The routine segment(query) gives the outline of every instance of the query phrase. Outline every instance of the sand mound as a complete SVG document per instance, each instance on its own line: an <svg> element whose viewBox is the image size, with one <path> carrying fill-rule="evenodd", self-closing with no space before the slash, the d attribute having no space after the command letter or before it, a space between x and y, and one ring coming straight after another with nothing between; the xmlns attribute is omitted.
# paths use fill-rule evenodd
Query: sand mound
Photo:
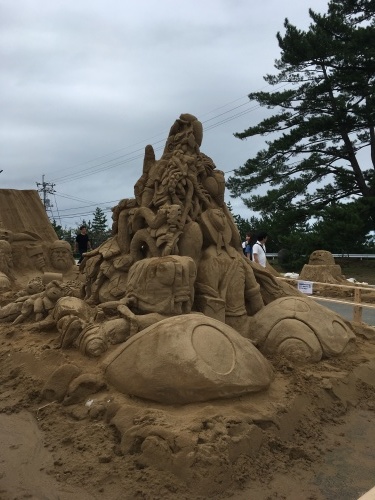
<svg viewBox="0 0 375 500"><path fill-rule="evenodd" d="M149 498L227 498L235 491L233 498L250 498L244 493L254 492L256 498L271 498L272 491L279 491L279 498L293 498L291 494L316 495L309 498L346 498L325 496L325 484L314 479L314 469L319 468L328 450L340 445L332 443L332 426L339 429L354 409L371 416L375 410L375 339L360 337L347 354L313 365L295 365L282 359L272 359L277 376L267 391L231 399L177 406L167 406L121 395L109 387L103 387L97 394L84 395L74 404L66 405L41 398L45 382L57 367L65 364L76 365L84 372L95 372L96 362L83 358L74 350L61 351L54 348L56 341L55 335L29 333L27 325L15 326L2 325L1 329L0 376L2 390L0 400L3 460L0 466L0 490L2 500L12 499L23 494L37 498ZM371 474L363 478L369 458L364 452L362 474L352 477L351 492L362 493L373 486ZM284 484L282 478L285 474L291 477L298 473L300 482L293 486Z"/></svg>

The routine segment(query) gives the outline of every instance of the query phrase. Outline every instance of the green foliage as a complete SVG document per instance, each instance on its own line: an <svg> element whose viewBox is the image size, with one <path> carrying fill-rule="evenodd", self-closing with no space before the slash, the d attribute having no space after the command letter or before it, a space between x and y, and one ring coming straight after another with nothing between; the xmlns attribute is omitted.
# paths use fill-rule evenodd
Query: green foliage
<svg viewBox="0 0 375 500"><path fill-rule="evenodd" d="M98 206L93 214L93 218L90 229L90 238L93 249L94 248L100 245L107 240L110 235L110 230L107 223L107 218L103 210Z"/></svg>
<svg viewBox="0 0 375 500"><path fill-rule="evenodd" d="M62 226L57 224L55 219L52 220L51 224L58 238L59 239L63 239L63 230Z"/></svg>
<svg viewBox="0 0 375 500"><path fill-rule="evenodd" d="M253 234L253 232L251 224L249 220L245 219L238 215L237 214L234 218L239 231L241 237L241 241L244 241L247 233Z"/></svg>
<svg viewBox="0 0 375 500"><path fill-rule="evenodd" d="M82 226L86 226L87 230L87 233L90 234L92 226L91 221L87 221L84 219L82 219L77 225L74 231L75 231L75 235L78 235L80 232L80 227Z"/></svg>
<svg viewBox="0 0 375 500"><path fill-rule="evenodd" d="M375 248L374 243L374 236L371 232L371 225L368 219L362 215L368 211L368 206L363 207L363 200L359 200L346 205L338 204L327 207L315 218L309 222L300 221L292 225L289 211L271 216L253 217L251 223L253 228L263 228L270 234L267 243L267 251L274 253L282 252L283 259L279 259L279 263L285 271L299 271L307 261L312 252L319 249L329 251L336 254L363 253L373 253Z"/></svg>
<svg viewBox="0 0 375 500"><path fill-rule="evenodd" d="M266 75L265 80L272 86L279 86L274 92L254 92L248 96L261 106L277 112L235 136L241 139L267 134L266 147L251 158L231 176L226 184L233 196L252 195L243 199L245 204L255 212L259 212L261 222L269 213L279 227L277 239L283 239L282 233L298 235L298 230L311 231L311 243L328 245L337 251L337 246L353 247L362 244L369 231L375 229L375 45L375 0L330 0L326 14L322 15L309 11L312 22L307 31L302 31L285 20L285 35L277 34L281 55L275 64L277 75ZM346 235L348 242L343 241L339 233ZM349 216L349 224L343 223ZM266 193L260 194L265 187Z"/></svg>
<svg viewBox="0 0 375 500"><path fill-rule="evenodd" d="M363 211L362 203L356 202L345 205L340 204L327 207L321 215L312 226L312 233L314 236L316 245L333 253L365 253L367 240L366 236L371 229L371 224L369 224L368 218L363 216L368 212L366 207Z"/></svg>
<svg viewBox="0 0 375 500"><path fill-rule="evenodd" d="M241 241L244 241L247 233L251 232L251 226L249 221L243 218L239 215L233 213L233 210L230 202L227 202L226 204L235 222L241 237Z"/></svg>
<svg viewBox="0 0 375 500"><path fill-rule="evenodd" d="M75 236L74 232L72 228L66 228L68 227L63 228L61 225L57 224L55 218L51 223L56 234L59 240L64 240L68 242L69 242L73 250L74 246Z"/></svg>
<svg viewBox="0 0 375 500"><path fill-rule="evenodd" d="M76 228L64 228L53 220L51 223L55 231L58 238L69 242L74 250L76 235L80 233L80 226L86 226L91 243L93 249L98 246L108 239L111 235L111 231L107 223L107 218L104 212L101 208L97 207L94 212L92 221L87 221L83 219L77 224Z"/></svg>
<svg viewBox="0 0 375 500"><path fill-rule="evenodd" d="M252 216L248 219L245 219L239 215L233 213L233 209L230 202L227 202L226 204L237 226L241 237L241 241L244 241L247 234L251 234L251 244L256 243L257 235L260 231L267 231L269 236L267 242L267 252L274 253L280 249L280 244L279 235L280 233L278 224L275 224L273 219L267 216L260 217Z"/></svg>

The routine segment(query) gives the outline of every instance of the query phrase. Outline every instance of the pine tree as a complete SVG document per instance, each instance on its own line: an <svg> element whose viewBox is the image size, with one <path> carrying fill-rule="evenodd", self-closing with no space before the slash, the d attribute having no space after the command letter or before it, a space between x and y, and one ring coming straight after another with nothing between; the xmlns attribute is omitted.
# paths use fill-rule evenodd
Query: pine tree
<svg viewBox="0 0 375 500"><path fill-rule="evenodd" d="M91 224L90 233L90 238L93 249L101 244L109 237L110 233L107 222L107 218L103 210L98 206L93 214L94 217Z"/></svg>
<svg viewBox="0 0 375 500"><path fill-rule="evenodd" d="M302 31L285 20L285 35L277 34L281 57L275 64L277 75L266 75L265 80L272 86L279 86L274 92L254 92L248 96L262 107L278 111L241 133L234 134L241 139L260 135L269 137L264 148L237 170L227 183L232 196L253 195L244 199L247 206L263 216L272 214L283 230L312 221L322 222L328 210L349 211L357 214L363 236L375 228L375 42L375 0L330 0L326 14L321 15L309 10L312 21L307 31ZM262 187L268 188L266 194L259 194Z"/></svg>
<svg viewBox="0 0 375 500"><path fill-rule="evenodd" d="M56 234L58 238L58 239L66 241L71 245L72 249L74 248L75 237L74 230L71 228L67 228L66 225L64 229L59 223L58 225L55 219L51 222L51 223Z"/></svg>
<svg viewBox="0 0 375 500"><path fill-rule="evenodd" d="M59 239L63 239L63 237L64 231L62 226L58 224L57 223L55 219L53 219L53 221L51 223L54 230L58 238Z"/></svg>

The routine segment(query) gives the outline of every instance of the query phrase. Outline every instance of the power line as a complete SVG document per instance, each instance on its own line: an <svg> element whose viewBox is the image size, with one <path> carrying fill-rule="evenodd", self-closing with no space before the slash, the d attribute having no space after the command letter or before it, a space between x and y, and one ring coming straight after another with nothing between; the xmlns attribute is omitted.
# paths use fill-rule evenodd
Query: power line
<svg viewBox="0 0 375 500"><path fill-rule="evenodd" d="M57 181L61 184L77 180L118 167L138 159L142 159L144 155L144 147L131 152L126 155L122 155L119 157L112 159L89 168L84 169L81 171L74 174L55 179ZM253 106L253 107L231 116L209 126L205 130L206 132L246 114L254 110L260 106ZM154 144L163 143L162 146L154 147L154 151L156 152L164 148L165 139L163 139ZM243 105L235 107L231 110L221 114L214 118L201 122L205 123L226 114L231 111L237 109ZM126 158L128 156L140 152L140 154ZM112 163L123 158L124 159L116 163Z"/></svg>
<svg viewBox="0 0 375 500"><path fill-rule="evenodd" d="M63 219L81 218L93 215L93 212L88 212L88 211L69 213L66 214L61 212L69 212L82 209L88 209L91 207L99 207L104 205L106 208L102 208L104 213L108 213L113 210L107 206L113 203L113 207L118 204L119 200L111 200L104 202L89 202L89 205L85 205L77 207L64 209L57 209L58 213L58 218L61 224ZM56 195L63 198L70 199L74 201L88 201L60 193L56 191L54 193L56 204L57 205ZM222 171L225 175L235 171L237 169L230 169L232 170Z"/></svg>
<svg viewBox="0 0 375 500"><path fill-rule="evenodd" d="M86 209L90 207L97 207L102 205L106 205L106 206L113 203L116 204L120 201L118 200L114 200L105 202L98 203L94 203L94 202L87 205L76 207L74 207L74 210L81 209ZM59 211L60 213L68 211L73 210L72 208L67 208L69 209L60 209Z"/></svg>
<svg viewBox="0 0 375 500"><path fill-rule="evenodd" d="M96 202L90 202L90 204L72 208L64 209L59 209L59 219L68 219L78 217L83 217L93 215L93 212L85 212L87 211L82 212L65 214L65 213L61 215L62 212L68 212L73 210L86 209L91 207L95 207L106 206L106 209L101 209L106 213L110 212L113 210L107 207L110 203L114 206L118 204L119 200L112 200L98 203ZM69 199L83 201L68 195L64 195L58 192L55 192L55 195L65 198ZM223 171L225 175L235 171L236 169L229 170Z"/></svg>
<svg viewBox="0 0 375 500"><path fill-rule="evenodd" d="M53 179L61 184L70 182L100 173L126 164L144 157L144 147L142 147L86 168L72 174L68 174L59 178ZM208 132L224 124L234 120L251 112L261 107L259 104L254 105L247 109L235 113L229 116L226 115L249 105L250 101L234 106L227 110L212 117L202 121L202 125L215 120L221 119L205 127L205 132ZM72 209L66 209L61 211L75 210L78 208L88 208L91 206L108 205L110 203L118 203L118 200L101 203L95 203L52 191L59 196L76 201L86 202L90 204ZM65 170L70 170L80 165L85 165L107 157L116 153L140 144L145 144L146 141L140 141L130 146L126 146L115 151L77 165ZM38 186L43 185L42 190L44 195L45 203L49 203L46 197L49 188L53 190L54 184L44 182L44 174L43 177L43 184L37 183ZM213 110L202 116L207 116L215 111L219 111L229 105L237 102L248 96L243 96ZM153 146L155 152L163 149L166 138L154 142ZM86 213L64 215L63 218L71 218L79 216L93 215L85 212ZM277 91L288 84L286 83L275 89ZM156 134L150 139L158 137L163 134ZM233 172L235 169L224 172L226 174Z"/></svg>
<svg viewBox="0 0 375 500"><path fill-rule="evenodd" d="M91 200L87 200L69 195L64 193L58 192L60 191L55 191L56 195L57 195L63 198L69 199L74 201L78 201L82 203L94 204L96 203ZM111 203L111 201L109 202L104 202L107 203Z"/></svg>
<svg viewBox="0 0 375 500"><path fill-rule="evenodd" d="M71 167L64 169L67 171L82 165L85 165L92 162L111 155L124 150L140 144L145 145L143 144L148 143L153 139L162 135L163 135L163 139L162 139L152 144L157 144L161 142L165 142L165 138L168 132L162 132L144 140L136 142L135 144L123 147L116 150L112 152L108 153L87 161L75 165ZM204 114L203 116L206 116L214 112L224 108L227 106L239 101L239 100L249 97L245 95L221 106ZM144 147L141 148L122 156L126 156L135 152L140 151L144 151ZM201 123L205 123L211 120L216 118L214 117ZM248 104L248 100L247 102L242 104L241 106ZM62 179L60 178L56 178L55 181ZM68 175L63 177L70 177ZM107 161L112 161L111 159ZM230 110L226 112L230 112Z"/></svg>
<svg viewBox="0 0 375 500"><path fill-rule="evenodd" d="M144 152L144 147L142 147L125 154L86 168L78 172L53 179L55 182L64 183L73 181L105 171L122 165L138 159L143 158ZM205 129L206 132L220 126L260 107L260 105L256 105L245 111L234 115L211 125ZM213 117L201 122L204 124L221 117L251 103L247 101ZM153 143L154 150L157 151L163 148L166 140L166 133L162 139ZM84 163L80 165L87 164L106 157L128 148L132 146L128 146L102 156L101 156ZM232 104L248 96L244 96L237 99L206 114L209 114L216 110L222 109L229 104ZM134 144L145 144L148 140L144 140ZM153 138L161 135L161 133L151 137ZM162 146L155 147L155 145L159 144L162 143ZM116 160L122 160L117 163L113 164ZM130 154L135 156L129 158ZM104 165L108 165L102 169ZM286 85L285 84L276 90Z"/></svg>
<svg viewBox="0 0 375 500"><path fill-rule="evenodd" d="M147 143L152 139L161 135L161 133L158 134L148 139L142 141L138 141L138 142L132 145L126 146L117 150L111 152L92 159L82 163L80 163L72 167L69 167L65 169L63 169L67 171L82 165L86 165L87 164L106 157L139 144L143 144ZM103 162L103 164L113 161L124 156L129 156L127 155L132 154L138 151L144 151L144 147L141 148L126 154L114 159L108 160L107 162ZM62 177L53 180L57 181L66 177L70 177L69 173L68 175ZM158 141L154 144L165 141L165 139L162 139ZM82 171L88 170L92 167L87 168ZM165 137L165 133L163 133L164 138ZM73 175L75 174L70 174Z"/></svg>
<svg viewBox="0 0 375 500"><path fill-rule="evenodd" d="M62 216L61 219L65 219L78 218L90 216L95 214L91 211L89 212L82 212L66 215ZM103 210L103 214L104 213L110 212L110 210Z"/></svg>
<svg viewBox="0 0 375 500"><path fill-rule="evenodd" d="M143 157L144 148L142 147L120 156L106 161L72 174L68 174L64 176L54 179L55 182L69 182L80 179L84 177L96 174L106 170L120 166L131 161L139 159ZM160 143L165 143L167 133L159 133L150 138L122 148L87 161L66 169L64 170L70 170L78 166L88 164L116 153L140 144L146 144L152 139L163 135L163 139L157 141L152 145L154 146ZM213 124L205 128L206 132L244 115L261 107L259 103L249 109ZM244 106L249 105L250 101L248 100L244 103L233 107L226 111L206 120L202 121L203 124L207 123ZM249 99L247 94L243 96L218 107L202 116L206 116L220 110L245 98ZM103 169L98 168L107 164L121 159L122 158L127 158L125 160L113 165L110 165ZM290 83L286 82L275 89L277 91L283 88ZM139 152L140 154L130 158L125 157L135 154ZM163 146L154 148L155 151L161 150ZM258 91L268 86L267 85L258 90Z"/></svg>

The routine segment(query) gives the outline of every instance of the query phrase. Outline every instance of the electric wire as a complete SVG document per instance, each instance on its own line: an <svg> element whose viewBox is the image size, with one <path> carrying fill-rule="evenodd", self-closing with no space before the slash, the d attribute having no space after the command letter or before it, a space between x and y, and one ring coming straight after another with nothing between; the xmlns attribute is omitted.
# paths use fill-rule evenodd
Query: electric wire
<svg viewBox="0 0 375 500"><path fill-rule="evenodd" d="M161 142L165 142L165 139L167 132L163 132L141 141L139 141L132 145L125 146L114 151L100 156L82 163L77 164L72 167L67 168L64 170L70 170L79 166L87 164L100 159L104 158L121 151L131 148L140 144L144 145L153 139L162 136L164 137L158 141L157 141L152 144L157 144ZM247 95L245 95L217 108L201 116L205 116L210 114L236 102L244 98L247 98ZM205 123L216 118L214 117L204 121L201 123ZM56 178L57 182L61 179L70 176L68 175L60 178ZM140 151L144 150L143 146L142 148L135 150L134 152ZM247 102L242 104L241 106L248 104L248 100ZM226 113L230 112L233 109L229 109ZM127 154L133 154L131 152ZM127 155L121 155L126 157ZM111 159L107 161L112 161Z"/></svg>
<svg viewBox="0 0 375 500"><path fill-rule="evenodd" d="M54 178L53 182L65 183L80 179L84 177L94 175L103 171L120 166L120 165L142 158L144 153L144 147L142 147L106 161L86 168L78 172L60 177ZM240 117L261 107L258 103L249 109L226 118L205 128L205 133L215 128ZM247 100L245 103L235 106L224 112L216 115L211 118L202 121L202 124L215 120L244 106L251 104L251 101ZM163 134L163 138L153 143L153 147L161 143L165 144L166 134L162 133L159 133L144 141L139 141L133 145L144 144L153 138L159 137ZM123 150L133 146L127 146L83 163L82 165L93 162L99 159L104 158ZM240 100L249 96L244 96L234 100L207 113L204 116L208 115ZM109 165L104 169L98 168L107 164L128 156L136 154L137 155L115 164ZM285 83L274 90L277 91L289 84ZM159 151L163 146L154 148L155 151ZM69 169L75 168L81 164L79 164Z"/></svg>
<svg viewBox="0 0 375 500"><path fill-rule="evenodd" d="M138 151L143 151L137 155L120 161L116 163L112 163L104 167L105 164L115 161L123 157L120 157L113 159L90 168L88 168L76 173L75 175L66 176L59 179L54 179L55 184L58 180L60 185L69 182L77 180L118 167L139 159L142 159L144 156L144 148L140 149L131 153L135 153ZM234 120L257 109L257 106L253 106L252 108L248 109L226 118L205 128L206 133L207 132L221 125ZM164 148L165 139L157 142L163 142L163 145L158 147L154 147L154 151L156 152ZM225 115L224 113L219 116Z"/></svg>
<svg viewBox="0 0 375 500"><path fill-rule="evenodd" d="M100 163L83 169L78 172L53 179L54 183L64 184L103 172L129 163L144 157L144 147L142 147L120 156L112 158ZM235 113L205 127L205 132L208 132L224 124L239 118L261 107L258 103L247 109ZM117 204L119 200L115 200L108 202L94 203L90 201L77 198L61 193L56 192L57 196L75 201L87 202L89 204L78 208L87 209L91 206L96 207L113 203ZM202 124L206 124L210 122L249 105L251 101L247 101L205 120L202 120ZM140 144L145 144L146 141L139 141L131 146L127 146L106 154L100 156L96 158L67 169L65 170L70 170L80 165L85 165L107 157ZM166 140L165 133L160 133L151 137L150 139L159 137L163 134L164 138L153 143L153 147L155 152L163 149ZM202 116L203 117L237 102L248 96L243 96L232 101L209 112ZM86 213L64 214L63 218L70 218L87 216L94 214ZM222 173L227 174L236 170L235 168ZM78 207L74 208L61 210L66 211L77 210ZM288 84L286 83L275 89L276 91ZM102 212L111 211L108 208ZM59 219L60 215L58 210Z"/></svg>

